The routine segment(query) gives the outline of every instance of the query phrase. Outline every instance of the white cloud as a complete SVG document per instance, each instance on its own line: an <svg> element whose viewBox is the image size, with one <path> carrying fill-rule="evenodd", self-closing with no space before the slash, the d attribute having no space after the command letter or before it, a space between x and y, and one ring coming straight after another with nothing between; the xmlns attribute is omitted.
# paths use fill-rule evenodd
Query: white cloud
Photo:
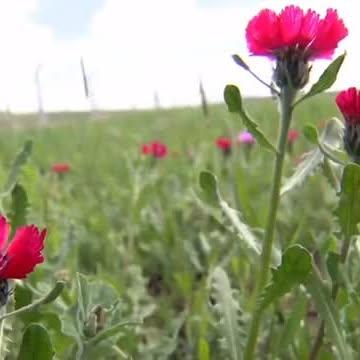
<svg viewBox="0 0 360 360"><path fill-rule="evenodd" d="M266 0L261 5L244 7L210 8L199 7L197 0L123 0L106 0L103 7L93 18L90 32L84 37L65 42L56 40L49 28L32 22L32 15L39 4L37 0L0 0L0 41L2 52L0 59L0 108L9 104L13 110L36 110L36 94L34 82L34 73L38 63L42 64L41 78L46 110L88 108L83 92L79 62L80 56L84 56L97 106L104 108L120 108L136 106L152 106L155 89L159 94L162 105L198 103L198 79L202 78L209 98L213 101L221 101L224 84L231 82L239 83L243 94L267 94L267 90L251 78L232 62L230 55L235 52L243 55L260 75L267 79L271 77L271 66L267 60L248 56L244 36L244 30L249 17L255 14L261 6L280 8L287 2ZM336 7L350 29L351 37L343 43L350 51L337 87L352 85L360 56L356 44L356 34L360 33L360 25L352 14L354 10L350 3L325 0L317 0L315 9L322 11L332 4ZM328 63L323 62L315 66L314 78ZM314 6L313 1L301 1L301 7Z"/></svg>

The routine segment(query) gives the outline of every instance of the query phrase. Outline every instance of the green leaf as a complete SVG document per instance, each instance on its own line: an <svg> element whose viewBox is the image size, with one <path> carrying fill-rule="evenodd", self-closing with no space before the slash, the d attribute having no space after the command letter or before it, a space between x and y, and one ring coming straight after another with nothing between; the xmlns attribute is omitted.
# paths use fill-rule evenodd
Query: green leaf
<svg viewBox="0 0 360 360"><path fill-rule="evenodd" d="M142 324L142 322L138 320L130 320L126 321L122 321L109 328L106 329L100 332L87 343L92 346L96 345L102 341L104 341L119 334L120 331L125 327L130 325L134 326Z"/></svg>
<svg viewBox="0 0 360 360"><path fill-rule="evenodd" d="M216 267L211 277L212 287L214 291L213 293L216 303L215 307L220 316L220 320L219 325L224 336L225 344L227 350L230 356L231 360L238 360L242 359L243 347L240 341L239 313L240 309L239 305L233 297L233 292L231 288L229 279L225 271L221 267Z"/></svg>
<svg viewBox="0 0 360 360"><path fill-rule="evenodd" d="M259 306L263 309L282 296L289 292L292 288L305 282L311 272L312 266L312 258L310 254L306 249L299 245L293 245L284 252L280 266L272 270L272 279L270 283L264 290Z"/></svg>
<svg viewBox="0 0 360 360"><path fill-rule="evenodd" d="M212 205L215 205L219 203L220 198L217 185L217 180L215 176L211 172L207 171L201 171L199 178L199 183L207 202L208 202Z"/></svg>
<svg viewBox="0 0 360 360"><path fill-rule="evenodd" d="M210 348L208 343L204 338L200 338L198 346L198 360L209 360L211 359L210 354Z"/></svg>
<svg viewBox="0 0 360 360"><path fill-rule="evenodd" d="M346 55L346 52L335 59L324 71L317 82L312 86L308 93L298 100L295 105L298 104L306 99L321 93L330 88L335 82L339 71L342 65Z"/></svg>
<svg viewBox="0 0 360 360"><path fill-rule="evenodd" d="M89 283L87 279L84 275L78 273L76 274L77 286L78 297L77 308L77 323L78 329L80 332L83 328L84 323L86 322L90 304L90 294Z"/></svg>
<svg viewBox="0 0 360 360"><path fill-rule="evenodd" d="M334 351L337 352L340 359L352 360L353 358L351 349L349 349L346 343L342 323L341 325L338 311L332 299L330 290L328 289L320 278L315 268L305 285L312 298L315 303L317 310L325 322L327 333L334 345Z"/></svg>
<svg viewBox="0 0 360 360"><path fill-rule="evenodd" d="M360 220L360 166L353 163L348 165L344 168L341 185L341 189L339 205L336 212L337 214L342 231L346 237L350 237L359 233L357 225L359 224Z"/></svg>
<svg viewBox="0 0 360 360"><path fill-rule="evenodd" d="M228 107L228 111L232 113L240 113L243 111L242 104L242 100L241 96L240 91L237 86L233 85L226 85L225 89L224 90L224 100Z"/></svg>
<svg viewBox="0 0 360 360"><path fill-rule="evenodd" d="M226 103L228 107L229 112L236 113L240 115L247 130L254 136L258 143L266 149L276 153L277 151L276 149L266 137L258 128L258 124L252 120L245 110L242 105L242 100L240 92L238 88L234 85L227 85L224 90L224 98Z"/></svg>
<svg viewBox="0 0 360 360"><path fill-rule="evenodd" d="M36 324L30 324L26 329L22 341L19 354L17 360L49 360L53 359L54 353L53 347L51 343L49 335L46 329L42 325Z"/></svg>
<svg viewBox="0 0 360 360"><path fill-rule="evenodd" d="M289 191L303 184L305 180L315 172L319 166L323 163L324 159L324 155L317 146L315 149L311 151L304 155L303 159L296 169L294 173L285 183L282 187L280 194L283 195ZM332 118L327 124L325 128L320 137L319 142L329 149L333 151L339 148L341 144L342 140L343 128L342 124L336 118Z"/></svg>
<svg viewBox="0 0 360 360"><path fill-rule="evenodd" d="M311 143L315 145L319 144L318 143L318 138L319 136L317 128L314 125L310 124L306 124L303 130L303 133L307 140Z"/></svg>
<svg viewBox="0 0 360 360"><path fill-rule="evenodd" d="M10 221L12 228L15 231L18 227L27 224L26 218L29 204L26 192L24 188L20 184L16 184L11 193L12 197L11 209L10 216Z"/></svg>
<svg viewBox="0 0 360 360"><path fill-rule="evenodd" d="M332 252L330 252L326 260L327 269L329 274L331 278L333 283L339 283L339 272L340 256L339 254Z"/></svg>
<svg viewBox="0 0 360 360"><path fill-rule="evenodd" d="M296 296L296 302L293 306L288 318L285 323L281 332L278 343L276 349L278 355L286 354L287 347L296 341L298 332L300 331L300 325L302 321L306 316L308 300L305 294L299 293L300 296ZM280 359L280 356L276 357Z"/></svg>
<svg viewBox="0 0 360 360"><path fill-rule="evenodd" d="M30 140L26 142L21 150L17 155L11 167L11 169L8 178L1 194L0 195L3 197L9 194L15 186L16 183L22 167L25 165L28 160L30 156L32 151L32 147L33 143Z"/></svg>
<svg viewBox="0 0 360 360"><path fill-rule="evenodd" d="M249 226L241 220L241 213L238 211L230 207L227 202L222 199L220 193L218 189L218 185L216 177L209 171L202 171L200 174L200 185L206 198L212 206L219 206L222 212L230 222L232 227L232 231L236 233L239 238L244 241L248 248L252 250L258 257L261 252L261 247L256 237ZM280 253L275 247L273 250L273 263L278 264L280 257Z"/></svg>

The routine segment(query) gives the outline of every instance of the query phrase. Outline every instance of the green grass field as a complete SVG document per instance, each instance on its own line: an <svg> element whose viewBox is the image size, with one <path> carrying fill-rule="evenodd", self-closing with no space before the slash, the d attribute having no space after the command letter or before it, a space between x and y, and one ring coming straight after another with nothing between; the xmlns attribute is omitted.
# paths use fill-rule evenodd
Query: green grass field
<svg viewBox="0 0 360 360"><path fill-rule="evenodd" d="M242 146L235 146L231 156L225 159L214 144L219 135L235 136L244 128L240 120L228 113L225 105L212 105L209 118L204 118L200 108L186 108L166 110L101 113L98 120L89 120L89 114L66 113L50 115L49 127L38 127L35 116L11 116L11 127L5 120L1 120L0 163L0 180L4 183L16 154L27 139L33 139L33 153L18 178L28 197L27 222L47 227L50 233L46 241L46 263L25 282L17 284L13 306L25 305L50 289L59 278L67 280L66 290L55 303L25 314L7 323L8 336L15 342L26 325L37 321L47 327L58 359L121 359L130 358L143 360L174 359L227 359L227 350L221 346L222 333L217 311L213 308L214 296L209 277L216 266L221 265L228 273L232 287L239 290L235 297L244 313L248 310L256 260L235 234L217 221L208 205L204 203L199 185L199 172L209 169L217 176L222 196L233 207L239 210L243 219L261 239L266 216L273 155L260 150L256 143L248 160ZM335 206L335 193L319 171L300 187L285 195L281 205L276 233L277 247L284 248L291 243L299 242L315 252L326 242L331 226L331 215ZM289 339L284 339L283 325L293 305L284 306L278 311L279 320L268 317L265 321L272 332L261 334L262 347L282 359L305 359L311 345L311 335L301 329ZM312 123L320 129L324 121L338 114L331 95L322 95L296 109L292 127L301 131L305 123ZM272 99L250 99L245 102L250 113L265 133L275 142L278 125L276 105ZM140 144L157 138L169 146L169 156L155 161L140 154ZM286 158L285 177L290 176L300 156L313 147L302 134ZM123 326L102 341L92 341L100 330L110 328L121 322L142 319L142 323ZM71 171L62 177L50 172L51 164L62 161L71 164ZM91 323L95 305L99 305L106 318L96 317L98 328ZM9 359L15 359L17 350L12 341L6 344ZM7 215L11 214L12 200L7 196L3 205ZM285 299L296 305L296 296ZM308 304L298 311L308 311Z"/></svg>

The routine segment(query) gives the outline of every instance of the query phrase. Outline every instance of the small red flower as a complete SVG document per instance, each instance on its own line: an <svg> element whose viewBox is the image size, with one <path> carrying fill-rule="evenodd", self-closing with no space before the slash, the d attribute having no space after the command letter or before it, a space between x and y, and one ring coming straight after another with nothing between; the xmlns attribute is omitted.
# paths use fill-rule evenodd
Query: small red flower
<svg viewBox="0 0 360 360"><path fill-rule="evenodd" d="M151 143L151 154L156 158L162 158L166 157L168 153L168 149L166 145L158 141L155 141Z"/></svg>
<svg viewBox="0 0 360 360"><path fill-rule="evenodd" d="M69 172L71 170L71 166L67 163L56 163L52 165L51 169L54 173L63 174Z"/></svg>
<svg viewBox="0 0 360 360"><path fill-rule="evenodd" d="M283 53L288 52L290 49L303 54L304 59L328 58L332 56L340 41L348 35L348 31L343 22L338 16L337 11L333 9L328 9L325 17L320 20L320 15L310 9L305 12L298 6L291 5L286 7L278 14L269 9L264 9L251 19L246 29L246 37L249 50L254 55L276 58Z"/></svg>
<svg viewBox="0 0 360 360"><path fill-rule="evenodd" d="M141 147L141 153L144 155L150 155L151 153L151 146L148 144L143 144Z"/></svg>
<svg viewBox="0 0 360 360"><path fill-rule="evenodd" d="M232 146L232 142L231 138L227 137L218 137L216 141L216 146L221 150L225 152L229 152L230 151Z"/></svg>
<svg viewBox="0 0 360 360"><path fill-rule="evenodd" d="M288 141L289 143L293 143L299 138L300 134L298 130L294 129L290 129L288 133Z"/></svg>
<svg viewBox="0 0 360 360"><path fill-rule="evenodd" d="M344 137L343 135L344 146L346 151L349 155L356 163L360 164L360 91L355 88L356 87L352 87L344 91L341 91L336 97L336 103L339 109L342 113L344 117L345 122Z"/></svg>
<svg viewBox="0 0 360 360"><path fill-rule="evenodd" d="M41 252L44 247L44 241L47 233L46 229L40 230L34 225L23 226L18 228L12 241L8 245L8 239L10 232L10 225L4 216L0 215L0 280L15 279L22 279L32 272L33 272L36 265L43 263L44 258Z"/></svg>
<svg viewBox="0 0 360 360"><path fill-rule="evenodd" d="M339 109L342 113L346 122L350 124L355 125L360 124L360 91L355 88L356 87L352 87L348 89L340 92L336 97L336 103Z"/></svg>
<svg viewBox="0 0 360 360"><path fill-rule="evenodd" d="M158 141L154 141L152 142L147 144L143 144L141 147L141 153L144 155L150 155L156 158L163 158L167 156L168 154L168 149L166 145Z"/></svg>

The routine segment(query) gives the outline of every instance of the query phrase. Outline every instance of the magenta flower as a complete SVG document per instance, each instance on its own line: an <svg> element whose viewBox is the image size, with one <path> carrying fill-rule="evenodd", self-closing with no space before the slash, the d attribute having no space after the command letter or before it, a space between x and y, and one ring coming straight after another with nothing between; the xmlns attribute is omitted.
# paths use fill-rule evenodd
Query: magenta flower
<svg viewBox="0 0 360 360"><path fill-rule="evenodd" d="M343 22L338 16L337 11L333 9L328 9L326 15L323 19L314 11L309 9L305 12L298 6L291 5L286 7L278 14L269 9L265 9L259 12L255 17L250 20L246 30L246 37L249 50L254 55L276 58L289 51L300 52L306 59L329 58L332 56L340 41L348 35L348 31Z"/></svg>
<svg viewBox="0 0 360 360"><path fill-rule="evenodd" d="M345 124L345 128L343 140L345 149L349 155L356 163L360 163L360 90L357 90L354 86L344 91L341 91L336 97L336 103L339 109L342 113L344 118Z"/></svg>
<svg viewBox="0 0 360 360"><path fill-rule="evenodd" d="M276 66L274 72L274 81L280 88L287 85L289 76L293 86L299 90L308 83L310 69L308 62L315 59L322 58L328 59L333 55L340 41L348 35L348 31L343 22L338 16L337 11L333 9L328 9L324 18L321 19L319 14L312 10L303 11L300 7L292 5L286 7L278 14L269 9L264 9L251 19L246 29L246 37L249 50L253 55L260 56L265 56L270 58L276 60Z"/></svg>

